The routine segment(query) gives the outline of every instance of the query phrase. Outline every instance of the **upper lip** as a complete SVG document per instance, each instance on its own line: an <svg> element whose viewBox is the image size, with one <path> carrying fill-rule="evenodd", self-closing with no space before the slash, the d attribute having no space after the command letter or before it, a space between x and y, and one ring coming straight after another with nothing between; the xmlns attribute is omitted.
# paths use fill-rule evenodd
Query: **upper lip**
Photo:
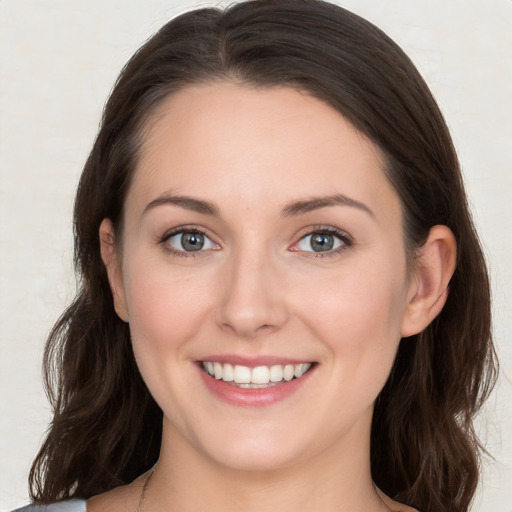
<svg viewBox="0 0 512 512"><path fill-rule="evenodd" d="M312 363L312 360L274 356L269 355L267 356L262 355L258 356L247 356L232 354L218 354L206 356L197 362L218 362L224 364L240 365L252 368L260 366L268 366L279 365Z"/></svg>

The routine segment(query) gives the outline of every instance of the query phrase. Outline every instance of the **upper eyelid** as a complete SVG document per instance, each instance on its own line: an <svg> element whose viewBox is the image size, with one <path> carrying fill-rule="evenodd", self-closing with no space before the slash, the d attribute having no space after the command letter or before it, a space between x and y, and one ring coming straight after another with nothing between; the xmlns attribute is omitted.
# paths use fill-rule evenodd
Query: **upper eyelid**
<svg viewBox="0 0 512 512"><path fill-rule="evenodd" d="M346 230L330 225L319 225L303 227L294 237L295 241L291 244L293 246L306 237L318 233L325 233L330 234L339 238L347 245L353 245L354 241L353 236L349 234ZM200 233L217 245L222 246L218 239L215 235L212 235L208 229L202 226L191 224L189 225L182 225L166 230L158 239L158 243L162 243L171 237L181 233L190 232Z"/></svg>
<svg viewBox="0 0 512 512"><path fill-rule="evenodd" d="M343 240L348 242L353 243L353 237L346 231L342 229L333 226L325 225L319 225L317 226L312 226L302 229L297 236L297 242L308 236L312 235L316 233L322 233L331 234L338 237Z"/></svg>
<svg viewBox="0 0 512 512"><path fill-rule="evenodd" d="M156 239L157 244L164 244L171 238L177 235L185 233L197 233L202 235L216 245L220 245L215 236L212 236L207 229L193 225L182 225L166 230L163 234L158 236L157 241Z"/></svg>
<svg viewBox="0 0 512 512"><path fill-rule="evenodd" d="M187 232L194 233L198 233L202 234L212 240L212 236L207 229L194 225L181 225L183 226L178 226L167 230L159 237L161 241L163 241L169 238L178 234Z"/></svg>
<svg viewBox="0 0 512 512"><path fill-rule="evenodd" d="M305 257L312 258L325 258L334 257L354 246L354 237L344 230L330 225L318 225L314 226L310 226L301 230L302 233L296 235L295 242L287 249L292 252L296 252L301 254ZM322 233L331 235L337 237L341 243L339 247L324 251L315 251L303 250L298 247L301 242L306 238L316 233Z"/></svg>
<svg viewBox="0 0 512 512"><path fill-rule="evenodd" d="M168 253L176 257L199 258L206 256L207 253L212 250L217 250L221 246L204 229L193 226L179 226L168 230L157 239L157 244ZM195 233L200 234L206 238L214 247L201 248L195 251L189 251L175 247L170 241L170 239L185 233Z"/></svg>

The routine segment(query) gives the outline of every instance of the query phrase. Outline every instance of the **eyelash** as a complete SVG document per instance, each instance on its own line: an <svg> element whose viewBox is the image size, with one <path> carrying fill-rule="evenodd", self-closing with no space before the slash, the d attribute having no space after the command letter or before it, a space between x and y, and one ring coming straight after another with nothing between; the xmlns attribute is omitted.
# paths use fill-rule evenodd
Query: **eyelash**
<svg viewBox="0 0 512 512"><path fill-rule="evenodd" d="M300 237L299 241L294 244L295 247L308 237L315 235L329 235L338 239L342 243L339 247L329 250L323 252L319 251L299 251L305 253L304 256L312 258L324 258L335 257L355 244L352 237L345 232L330 226L315 226L309 229L306 233ZM299 252L298 248L296 252Z"/></svg>
<svg viewBox="0 0 512 512"><path fill-rule="evenodd" d="M213 249L200 249L196 251L189 251L176 249L168 242L172 237L185 234L196 234L201 235L211 243L217 245L211 239L204 231L193 226L189 227L185 226L181 226L166 232L157 242L164 248L164 250L176 257L194 258L204 256L205 252Z"/></svg>
<svg viewBox="0 0 512 512"><path fill-rule="evenodd" d="M334 257L347 249L353 245L353 239L345 232L333 227L327 226L314 226L301 236L297 242L295 242L290 250L303 253L306 257L315 258L323 258ZM177 235L190 234L197 234L202 236L212 244L217 245L204 231L194 226L181 226L166 232L157 242L164 248L164 250L178 257L194 258L203 256L206 251L218 249L200 249L196 251L189 251L176 249L169 244L169 239ZM309 251L292 248L295 247L307 238L314 235L329 235L338 239L341 244L339 247L324 251Z"/></svg>

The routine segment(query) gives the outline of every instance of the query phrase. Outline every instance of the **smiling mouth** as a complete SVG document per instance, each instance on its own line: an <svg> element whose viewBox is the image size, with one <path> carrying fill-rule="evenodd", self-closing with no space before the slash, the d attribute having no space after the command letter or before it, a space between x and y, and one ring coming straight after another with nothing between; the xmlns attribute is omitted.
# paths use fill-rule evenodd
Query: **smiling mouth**
<svg viewBox="0 0 512 512"><path fill-rule="evenodd" d="M237 387L250 389L265 388L282 384L303 377L311 368L314 363L306 363L252 367L209 361L203 361L201 364L203 371L215 379L223 381Z"/></svg>

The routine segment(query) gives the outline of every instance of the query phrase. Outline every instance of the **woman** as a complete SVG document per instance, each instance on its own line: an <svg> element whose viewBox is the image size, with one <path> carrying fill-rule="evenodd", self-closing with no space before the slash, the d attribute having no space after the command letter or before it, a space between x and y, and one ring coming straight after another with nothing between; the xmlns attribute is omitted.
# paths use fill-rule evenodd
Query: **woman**
<svg viewBox="0 0 512 512"><path fill-rule="evenodd" d="M59 503L48 510L112 511L211 510L261 510L468 511L478 479L478 443L471 422L495 381L495 362L490 333L489 285L484 260L467 208L459 167L446 125L425 83L403 52L376 27L337 6L309 0L258 0L239 4L224 11L205 9L186 14L168 23L137 52L124 69L107 104L102 125L82 175L75 204L76 264L83 286L50 335L46 355L48 381L57 375L53 425L31 471L32 498L39 504Z"/></svg>

